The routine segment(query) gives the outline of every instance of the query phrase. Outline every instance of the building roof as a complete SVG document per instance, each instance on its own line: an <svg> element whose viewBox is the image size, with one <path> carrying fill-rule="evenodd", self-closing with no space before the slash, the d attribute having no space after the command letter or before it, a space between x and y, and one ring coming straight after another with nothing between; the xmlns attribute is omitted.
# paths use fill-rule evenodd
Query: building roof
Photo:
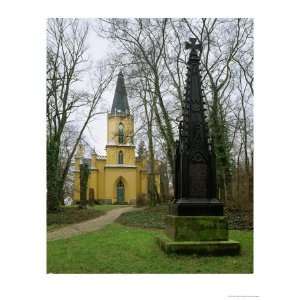
<svg viewBox="0 0 300 300"><path fill-rule="evenodd" d="M126 115L130 113L129 108L128 102L126 89L124 79L123 73L121 71L118 75L118 77L115 92L112 106L111 110L111 114L126 114Z"/></svg>

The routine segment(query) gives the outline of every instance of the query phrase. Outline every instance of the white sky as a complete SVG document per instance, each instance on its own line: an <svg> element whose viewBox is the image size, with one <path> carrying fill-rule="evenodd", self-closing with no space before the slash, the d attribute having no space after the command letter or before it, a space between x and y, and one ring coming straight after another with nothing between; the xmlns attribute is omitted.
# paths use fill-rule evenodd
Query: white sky
<svg viewBox="0 0 300 300"><path fill-rule="evenodd" d="M91 146L94 147L97 153L102 155L106 154L105 150L105 146L107 141L107 114L102 114L95 117L93 121L89 125L85 132L85 136ZM104 58L109 52L111 48L110 43L106 40L99 37L95 32L91 26L89 33L88 40L88 54L90 58L94 64L98 61ZM98 110L102 112L110 110L114 94L114 90L116 82L114 79L111 83L110 87L105 93ZM93 22L93 18L90 21L91 25Z"/></svg>

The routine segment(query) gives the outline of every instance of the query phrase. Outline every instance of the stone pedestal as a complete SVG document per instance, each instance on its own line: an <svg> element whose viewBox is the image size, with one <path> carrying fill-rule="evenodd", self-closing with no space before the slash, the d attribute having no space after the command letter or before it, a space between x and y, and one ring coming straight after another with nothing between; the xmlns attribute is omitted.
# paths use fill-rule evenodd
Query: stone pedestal
<svg viewBox="0 0 300 300"><path fill-rule="evenodd" d="M224 203L214 198L198 198L194 199L190 197L191 198L180 198L174 203L169 206L169 212L171 215L184 216L224 216Z"/></svg>
<svg viewBox="0 0 300 300"><path fill-rule="evenodd" d="M223 216L180 216L168 215L166 218L166 235L157 239L159 246L167 253L189 254L212 255L238 255L240 252L240 243L228 239L228 225L227 218Z"/></svg>

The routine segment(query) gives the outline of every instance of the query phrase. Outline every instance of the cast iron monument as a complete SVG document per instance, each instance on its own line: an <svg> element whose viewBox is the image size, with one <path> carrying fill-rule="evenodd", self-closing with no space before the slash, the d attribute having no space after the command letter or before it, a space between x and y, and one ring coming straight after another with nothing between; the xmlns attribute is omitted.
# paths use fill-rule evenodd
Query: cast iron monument
<svg viewBox="0 0 300 300"><path fill-rule="evenodd" d="M199 57L196 50L201 51L201 46L196 44L196 39L190 39L190 43L186 43L186 48L191 50L188 62L188 68L186 84L185 102L183 109L183 119L180 123L179 130L179 141L177 145L175 161L176 161L175 172L175 196L176 202L172 208L172 214L181 216L204 215L223 215L223 203L216 199L216 171L214 154L208 140L208 128L205 117L205 111L201 86L201 78L199 70Z"/></svg>
<svg viewBox="0 0 300 300"><path fill-rule="evenodd" d="M165 252L193 253L217 255L230 254L238 254L240 249L240 243L228 240L228 224L223 212L223 202L217 199L216 194L216 169L215 158L213 147L209 142L209 135L207 121L206 121L201 78L199 67L200 57L197 51L201 52L202 48L200 44L196 44L196 39L190 37L190 42L186 44L186 49L191 49L187 65L188 73L187 71L186 87L182 120L179 125L179 139L176 143L175 168L175 202L170 205L170 210L166 220L166 232L168 237L158 239L160 245Z"/></svg>

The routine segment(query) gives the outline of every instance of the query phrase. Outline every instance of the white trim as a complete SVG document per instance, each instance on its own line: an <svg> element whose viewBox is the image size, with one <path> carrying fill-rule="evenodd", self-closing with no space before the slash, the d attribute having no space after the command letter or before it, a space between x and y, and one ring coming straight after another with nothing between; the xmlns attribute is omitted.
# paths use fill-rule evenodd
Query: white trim
<svg viewBox="0 0 300 300"><path fill-rule="evenodd" d="M136 168L136 167L135 165L125 164L107 164L103 167L114 168Z"/></svg>
<svg viewBox="0 0 300 300"><path fill-rule="evenodd" d="M133 144L107 144L106 147L135 147L135 145Z"/></svg>

